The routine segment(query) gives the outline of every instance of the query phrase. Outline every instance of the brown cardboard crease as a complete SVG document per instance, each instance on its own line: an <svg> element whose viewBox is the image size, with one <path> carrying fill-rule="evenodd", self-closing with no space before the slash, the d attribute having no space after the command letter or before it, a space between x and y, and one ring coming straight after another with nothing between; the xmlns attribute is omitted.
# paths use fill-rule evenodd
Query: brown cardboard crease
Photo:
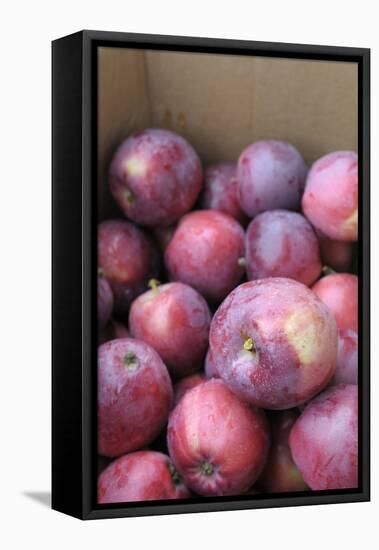
<svg viewBox="0 0 379 550"><path fill-rule="evenodd" d="M107 187L107 172L110 159L117 145L132 132L147 127L162 127L178 132L188 139L198 152L204 164L228 160L236 160L244 147L256 140L270 138L286 140L295 145L309 164L327 152L346 149L357 150L357 105L358 79L357 64L350 63L239 56L218 55L108 48L100 48L98 60L98 131L99 201L101 218L118 215Z"/></svg>

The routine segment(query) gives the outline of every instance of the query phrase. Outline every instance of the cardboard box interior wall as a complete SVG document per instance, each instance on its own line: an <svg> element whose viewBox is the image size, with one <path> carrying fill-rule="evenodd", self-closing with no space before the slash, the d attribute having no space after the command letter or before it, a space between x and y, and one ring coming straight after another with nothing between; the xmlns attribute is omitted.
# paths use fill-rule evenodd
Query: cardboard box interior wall
<svg viewBox="0 0 379 550"><path fill-rule="evenodd" d="M99 48L98 63L98 140L99 216L105 218L119 214L107 187L107 172L110 159L118 144L132 132L149 127L161 127L178 132L188 139L198 152L204 164L223 161L236 161L242 149L253 141L270 138L288 141L296 146L309 164L325 153L336 150L357 150L357 122L358 68L355 63L317 61L273 58L108 48Z"/></svg>

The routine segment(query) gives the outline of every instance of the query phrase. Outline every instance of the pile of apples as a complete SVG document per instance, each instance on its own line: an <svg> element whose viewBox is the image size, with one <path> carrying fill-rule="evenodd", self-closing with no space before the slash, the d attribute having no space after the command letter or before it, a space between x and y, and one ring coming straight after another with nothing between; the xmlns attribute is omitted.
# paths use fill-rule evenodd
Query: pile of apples
<svg viewBox="0 0 379 550"><path fill-rule="evenodd" d="M100 222L98 230L98 450L99 456L98 503L107 503L214 496L353 488L358 485L358 338L358 278L353 272L353 250L357 239L358 161L356 153L342 150L325 155L308 168L296 147L278 140L257 141L243 150L237 163L220 163L203 170L198 154L183 137L163 129L145 129L126 138L115 153L109 169L109 188L120 210L120 218Z"/></svg>

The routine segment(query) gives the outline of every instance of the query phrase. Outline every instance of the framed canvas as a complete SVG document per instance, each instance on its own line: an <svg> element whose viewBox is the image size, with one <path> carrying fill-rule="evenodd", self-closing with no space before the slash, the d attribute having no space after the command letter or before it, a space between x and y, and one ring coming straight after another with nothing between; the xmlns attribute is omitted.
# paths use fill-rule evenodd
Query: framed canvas
<svg viewBox="0 0 379 550"><path fill-rule="evenodd" d="M57 39L52 45L53 149L53 263L52 508L82 519L88 519L366 501L370 498L370 379L369 375L370 225L370 53L368 49L87 31Z"/></svg>

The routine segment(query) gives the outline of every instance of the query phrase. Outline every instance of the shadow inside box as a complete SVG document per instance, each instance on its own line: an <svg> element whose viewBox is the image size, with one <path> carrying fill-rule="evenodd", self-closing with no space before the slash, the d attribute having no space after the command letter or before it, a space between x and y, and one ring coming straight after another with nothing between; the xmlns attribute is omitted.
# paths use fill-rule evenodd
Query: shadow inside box
<svg viewBox="0 0 379 550"><path fill-rule="evenodd" d="M45 491L24 491L22 494L27 497L44 506L51 507L51 492Z"/></svg>

